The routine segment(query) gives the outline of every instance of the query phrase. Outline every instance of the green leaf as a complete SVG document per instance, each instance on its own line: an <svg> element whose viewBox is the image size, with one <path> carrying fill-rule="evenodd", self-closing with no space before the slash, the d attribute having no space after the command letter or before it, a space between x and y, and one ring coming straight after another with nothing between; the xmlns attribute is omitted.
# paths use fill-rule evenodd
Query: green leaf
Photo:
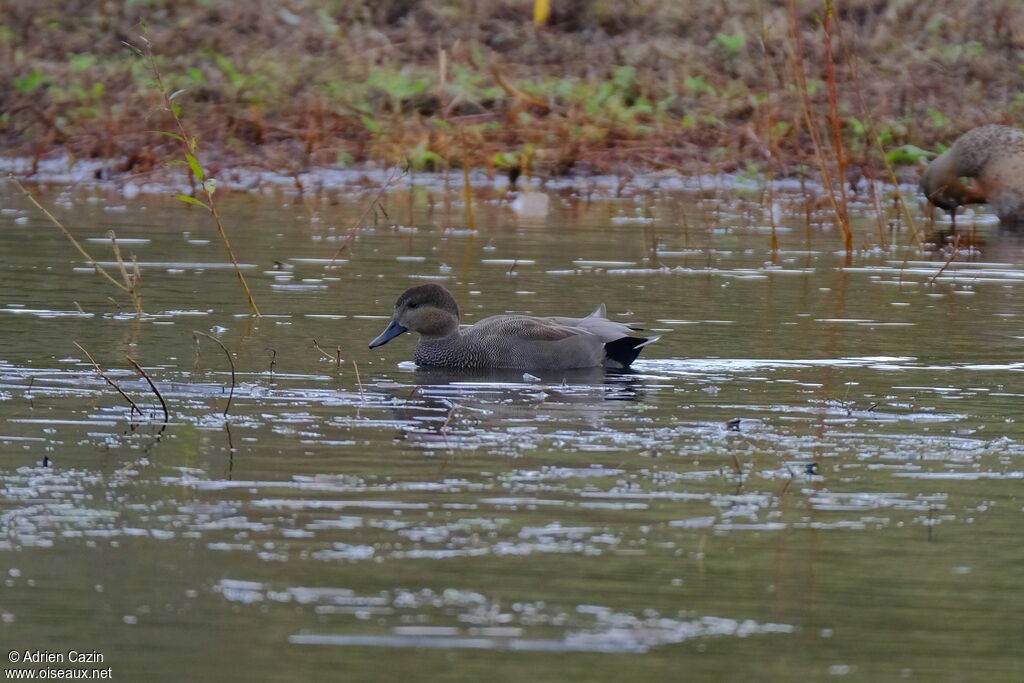
<svg viewBox="0 0 1024 683"><path fill-rule="evenodd" d="M938 127L945 126L948 122L948 120L944 113L934 108L929 108L927 111L929 117L934 125Z"/></svg>
<svg viewBox="0 0 1024 683"><path fill-rule="evenodd" d="M139 57L146 57L142 50L130 43L126 41L120 41L122 45L129 48L131 50Z"/></svg>
<svg viewBox="0 0 1024 683"><path fill-rule="evenodd" d="M364 115L360 118L363 124L372 134L376 135L380 134L382 129L381 125L369 117Z"/></svg>
<svg viewBox="0 0 1024 683"><path fill-rule="evenodd" d="M159 135L161 135L175 140L185 144L185 139L181 136L175 133L167 131L149 131Z"/></svg>
<svg viewBox="0 0 1024 683"><path fill-rule="evenodd" d="M180 95L186 92L186 90L184 89L179 89L174 92L168 97L168 101L172 101Z"/></svg>
<svg viewBox="0 0 1024 683"><path fill-rule="evenodd" d="M191 154L186 154L185 159L195 177L201 182L204 182L205 176L201 166L195 157Z"/></svg>
<svg viewBox="0 0 1024 683"><path fill-rule="evenodd" d="M771 132L773 138L778 139L786 135L792 126L788 122L782 121L778 121L773 126Z"/></svg>
<svg viewBox="0 0 1024 683"><path fill-rule="evenodd" d="M16 91L22 94L30 94L42 86L44 81L43 77L36 69L22 77L15 77L12 82Z"/></svg>
<svg viewBox="0 0 1024 683"><path fill-rule="evenodd" d="M218 54L214 56L217 64L233 84L239 85L244 80L243 76L239 73L231 62L223 55Z"/></svg>
<svg viewBox="0 0 1024 683"><path fill-rule="evenodd" d="M204 189L211 197L217 189L217 182L215 178L211 178L206 180L203 184Z"/></svg>
<svg viewBox="0 0 1024 683"><path fill-rule="evenodd" d="M209 211L210 207L205 203L195 198L188 195L182 194L177 194L176 197L181 201L187 204L198 206L203 208Z"/></svg>
<svg viewBox="0 0 1024 683"><path fill-rule="evenodd" d="M613 84L621 91L626 91L630 89L634 82L636 75L636 71L635 67L629 66L621 66L614 69L612 79Z"/></svg>
<svg viewBox="0 0 1024 683"><path fill-rule="evenodd" d="M717 92L714 87L707 83L703 76L689 76L685 78L684 85L687 90L697 94L704 93L712 96L716 96Z"/></svg>
<svg viewBox="0 0 1024 683"><path fill-rule="evenodd" d="M886 155L886 161L892 164L901 165L908 165L917 163L920 159L926 159L932 154L927 151L913 145L907 144L890 150Z"/></svg>
<svg viewBox="0 0 1024 683"><path fill-rule="evenodd" d="M719 45L731 56L736 56L742 51L745 46L745 36L742 31L738 31L731 35L722 33L718 33L715 38Z"/></svg>
<svg viewBox="0 0 1024 683"><path fill-rule="evenodd" d="M75 54L69 57L69 65L73 70L80 71L84 71L90 69L97 62L97 58L95 55L87 53L80 54Z"/></svg>

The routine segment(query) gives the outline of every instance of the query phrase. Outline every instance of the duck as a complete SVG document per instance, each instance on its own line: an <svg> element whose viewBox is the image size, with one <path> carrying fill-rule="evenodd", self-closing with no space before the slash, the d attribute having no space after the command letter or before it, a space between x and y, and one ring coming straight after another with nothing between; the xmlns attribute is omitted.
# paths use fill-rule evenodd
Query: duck
<svg viewBox="0 0 1024 683"><path fill-rule="evenodd" d="M408 288L396 301L392 318L384 331L369 343L370 350L379 347L406 332L413 331L420 335L414 355L415 363L422 367L488 370L565 370L603 367L615 370L628 370L643 348L660 338L630 336L635 328L608 319L604 304L599 305L589 316L578 318L557 316L543 317L515 314L504 314L487 317L464 329L460 328L460 311L452 294L442 286L431 283Z"/></svg>
<svg viewBox="0 0 1024 683"><path fill-rule="evenodd" d="M949 149L938 156L926 167L919 184L921 190L933 205L954 212L960 205L989 203L1003 223L1024 224L1024 131L1004 125L985 125L971 130L957 138ZM966 185L960 178L974 179L974 185Z"/></svg>

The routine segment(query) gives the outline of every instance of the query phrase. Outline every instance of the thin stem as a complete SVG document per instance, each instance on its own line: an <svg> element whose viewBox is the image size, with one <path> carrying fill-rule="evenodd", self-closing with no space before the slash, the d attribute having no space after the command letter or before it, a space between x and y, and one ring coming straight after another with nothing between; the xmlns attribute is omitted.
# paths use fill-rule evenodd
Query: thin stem
<svg viewBox="0 0 1024 683"><path fill-rule="evenodd" d="M342 252L349 248L354 241L359 228L373 209L379 204L381 199L394 182L405 175L407 169L398 174L400 167L395 167L390 176L386 179L373 199L349 228L347 237L344 241L338 248L332 257L328 267L333 266L335 262Z"/></svg>
<svg viewBox="0 0 1024 683"><path fill-rule="evenodd" d="M127 360L135 369L147 382L161 404L164 415L164 424L169 423L169 413L167 404L151 378L140 365L139 363L129 356L125 356Z"/></svg>
<svg viewBox="0 0 1024 683"><path fill-rule="evenodd" d="M81 245L61 222L35 199L33 195L23 186L13 174L9 174L9 178L30 202L38 209L58 228L77 250L96 270L101 275L117 288L127 293L130 293L128 288L123 284L119 282L92 257Z"/></svg>
<svg viewBox="0 0 1024 683"><path fill-rule="evenodd" d="M118 392L131 406L131 410L130 415L134 414L134 412L138 412L141 418L144 414L139 407L127 393L123 390L110 378L105 374L97 362L87 350L77 342L72 343L85 354L94 367L97 373L104 381Z"/></svg>
<svg viewBox="0 0 1024 683"><path fill-rule="evenodd" d="M223 343L215 337L207 333L193 330L193 334L198 349L199 343L198 336L205 337L215 342L224 352L229 362L231 370L231 381L229 397L223 413L226 420L231 405L236 384L236 378L235 367L231 353Z"/></svg>
<svg viewBox="0 0 1024 683"><path fill-rule="evenodd" d="M252 295L247 282L242 272L215 204L213 191L203 178L196 178L206 198L206 208L213 218L219 236L227 251L235 273L245 293L251 312L258 317L261 315ZM186 157L199 166L194 157L197 145L196 141L187 130L174 105L155 60L151 47L147 44L145 53L167 109L170 113L180 134L178 138L186 153ZM195 175L191 168L190 162L190 175Z"/></svg>

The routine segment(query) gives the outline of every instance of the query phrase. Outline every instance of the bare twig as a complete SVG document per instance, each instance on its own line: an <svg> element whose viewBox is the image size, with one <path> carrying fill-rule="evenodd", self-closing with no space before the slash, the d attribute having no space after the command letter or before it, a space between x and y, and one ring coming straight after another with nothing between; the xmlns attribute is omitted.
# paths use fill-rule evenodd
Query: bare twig
<svg viewBox="0 0 1024 683"><path fill-rule="evenodd" d="M138 292L138 284L140 280L140 276L137 265L133 263L133 273L129 274L121 253L120 247L117 242L115 230L109 230L107 234L111 242L114 255L123 279L126 291L132 299L137 311L141 312L141 297Z"/></svg>
<svg viewBox="0 0 1024 683"><path fill-rule="evenodd" d="M960 249L960 235L955 235L953 241L952 250L948 258L939 270L931 278L928 283L929 286L933 286L937 280L937 279L950 265L955 259Z"/></svg>
<svg viewBox="0 0 1024 683"><path fill-rule="evenodd" d="M215 342L224 352L229 362L231 370L231 382L229 395L227 403L223 412L224 417L227 418L229 410L231 405L236 384L236 378L235 367L231 353L223 343L215 337L207 333L194 330L193 335L198 350L199 344L198 336L205 337Z"/></svg>
<svg viewBox="0 0 1024 683"><path fill-rule="evenodd" d="M153 381L137 361L129 356L125 356L127 360L135 369L147 382L154 393L160 402L164 415L164 424L169 423L169 412L166 402Z"/></svg>
<svg viewBox="0 0 1024 683"><path fill-rule="evenodd" d="M379 205L382 198L394 182L405 175L408 169L402 169L399 167L395 167L389 176L381 186L379 190L373 199L355 221L351 224L346 238L336 251L332 257L328 267L334 266L335 262L342 252L349 248L354 241L360 227L370 213Z"/></svg>
<svg viewBox="0 0 1024 683"><path fill-rule="evenodd" d="M491 65L491 74L497 84L507 95L515 100L515 107L523 107L523 105L530 105L542 109L546 111L552 109L550 104L533 96L517 87L506 78L497 65Z"/></svg>
<svg viewBox="0 0 1024 683"><path fill-rule="evenodd" d="M127 285L119 282L89 254L62 223L50 212L38 202L35 198L18 180L13 174L9 174L9 178L29 201L40 211L59 229L75 248L89 263L96 271L113 285L131 296L138 312L141 312L141 302Z"/></svg>
<svg viewBox="0 0 1024 683"><path fill-rule="evenodd" d="M449 411L443 424L440 429L441 432L446 432L447 429L451 421L458 406L453 403Z"/></svg>
<svg viewBox="0 0 1024 683"><path fill-rule="evenodd" d="M462 148L462 168L464 187L464 198L467 228L470 230L475 230L475 221L472 204L472 189L470 180L468 150L467 149L464 130L460 129L460 137Z"/></svg>
<svg viewBox="0 0 1024 683"><path fill-rule="evenodd" d="M324 350L318 343L316 339L313 339L313 347L317 350L327 359L335 363L336 367L340 369L340 364L342 363L340 347L339 345L336 349L335 354L331 354Z"/></svg>
<svg viewBox="0 0 1024 683"><path fill-rule="evenodd" d="M358 369L358 364L353 359L353 366L356 377L358 389L360 394L360 398L363 399L363 387Z"/></svg>
<svg viewBox="0 0 1024 683"><path fill-rule="evenodd" d="M137 412L139 413L140 417L144 415L140 408L128 394L123 390L108 376L104 372L97 362L85 348L77 342L72 342L76 347L83 352L95 368L97 374L109 385L113 388L129 403L131 408L130 412L130 416Z"/></svg>

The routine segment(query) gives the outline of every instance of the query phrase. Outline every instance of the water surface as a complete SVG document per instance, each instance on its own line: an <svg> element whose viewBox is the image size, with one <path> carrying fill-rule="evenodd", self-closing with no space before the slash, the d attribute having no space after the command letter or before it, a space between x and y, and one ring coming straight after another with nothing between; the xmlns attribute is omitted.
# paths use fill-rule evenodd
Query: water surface
<svg viewBox="0 0 1024 683"><path fill-rule="evenodd" d="M773 212L781 249L770 252L771 218L760 193L725 189L613 191L615 186L552 190L547 214L528 215L503 188L478 191L475 232L466 229L457 190L404 180L333 266L329 262L376 191L326 190L302 199L283 189L224 196L221 206L263 318L250 317L223 250L204 215L160 194L91 186L34 188L96 257L117 272L107 230L141 269L144 316L80 259L60 234L9 187L0 188L0 473L0 632L11 649L100 650L120 680L396 680L664 680L667 674L698 680L1022 680L1024 434L1019 421L1024 363L1024 254L1019 239L982 220L974 249L919 251L902 224L887 229L884 249L873 218L858 215L858 252L847 262L823 209L811 208L794 188L778 194ZM604 301L611 316L662 335L628 374L465 375L415 369L410 335L368 351L402 289L429 280L451 288L468 323L495 312L583 315ZM146 414L140 419L72 342L79 342ZM170 407L166 428L158 401L125 357L144 365ZM215 335L233 354L237 385L225 418L231 371L220 348L193 330Z"/></svg>

